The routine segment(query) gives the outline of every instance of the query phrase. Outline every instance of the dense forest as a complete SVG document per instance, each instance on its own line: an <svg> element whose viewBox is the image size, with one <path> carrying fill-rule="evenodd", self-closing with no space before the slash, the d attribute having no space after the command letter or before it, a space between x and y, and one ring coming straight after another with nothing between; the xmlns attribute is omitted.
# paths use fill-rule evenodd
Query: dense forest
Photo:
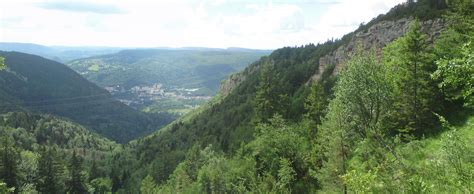
<svg viewBox="0 0 474 194"><path fill-rule="evenodd" d="M339 40L332 40L323 44L281 48L253 63L238 75L246 78L227 94L221 93L208 103L152 134L125 144L117 144L88 131L80 125L49 115L16 112L3 114L0 119L0 134L2 141L0 148L0 193L205 193L470 193L474 191L474 141L474 2L470 0L419 0L410 1L395 7L388 13L380 16ZM405 34L382 48L368 48L360 43L344 64L330 64L320 73L318 60L350 41L355 32L365 31L378 22L409 17L411 21ZM445 30L432 40L428 40L428 34L422 29L421 22L441 18L446 24ZM315 72L320 75L318 80L309 81Z"/></svg>

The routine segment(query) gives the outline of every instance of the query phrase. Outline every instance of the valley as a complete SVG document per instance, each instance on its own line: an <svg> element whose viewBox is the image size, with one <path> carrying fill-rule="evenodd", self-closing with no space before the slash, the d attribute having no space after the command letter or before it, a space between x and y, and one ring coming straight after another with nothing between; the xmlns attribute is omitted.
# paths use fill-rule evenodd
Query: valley
<svg viewBox="0 0 474 194"><path fill-rule="evenodd" d="M226 49L200 48L182 48L178 49L144 49L124 50L117 53L74 60L66 64L89 80L109 91L113 97L134 108L145 112L162 113L167 113L180 116L210 100L217 92L221 81L231 74L238 72L257 59L270 53L270 50L259 50L230 48Z"/></svg>

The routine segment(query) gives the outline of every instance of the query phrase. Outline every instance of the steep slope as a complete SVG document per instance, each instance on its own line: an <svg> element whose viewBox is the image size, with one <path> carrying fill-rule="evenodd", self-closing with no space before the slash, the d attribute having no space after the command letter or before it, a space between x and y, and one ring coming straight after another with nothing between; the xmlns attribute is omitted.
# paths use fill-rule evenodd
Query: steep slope
<svg viewBox="0 0 474 194"><path fill-rule="evenodd" d="M15 110L25 110L44 113L49 113L68 118L92 129L105 136L120 142L125 142L139 136L143 135L156 129L161 125L165 124L171 120L168 118L152 117L139 112L111 98L110 94L105 90L89 82L63 64L43 58L38 56L15 52L0 52L0 56L4 57L8 69L0 72L0 111L5 112Z"/></svg>
<svg viewBox="0 0 474 194"><path fill-rule="evenodd" d="M214 149L229 153L240 152L241 145L253 139L258 117L255 106L256 102L257 90L263 79L262 65L269 64L271 81L270 88L275 93L282 96L283 103L277 112L290 122L300 121L307 112L305 108L305 101L311 89L307 86L308 80L316 74L327 98L331 98L334 83L338 76L332 76L335 68L342 68L341 64L323 59L333 55L339 50L346 52L343 48L355 43L363 32L368 39L377 40L376 34L367 33L375 28L382 34L392 34L385 44L394 39L403 35L403 30L393 31L388 24L406 20L406 27L412 16L417 16L423 19L425 25L436 25L436 30L426 30L434 36L443 27L437 19L442 15L444 7L435 5L427 8L427 0L422 4L405 4L398 6L385 15L381 15L366 25L338 40L316 45L310 44L302 47L277 49L268 56L264 57L252 64L243 71L233 75L222 84L220 95L207 107L197 111L184 119L173 123L163 130L153 135L138 141L136 147L142 164L148 164L153 177L158 183L168 179L167 175L173 171L170 167L174 167L185 158L186 153L196 144L201 148L211 144ZM363 47L381 46L372 41L362 41Z"/></svg>
<svg viewBox="0 0 474 194"><path fill-rule="evenodd" d="M92 132L80 125L48 114L36 114L25 112L10 112L0 115L0 137L12 137L17 146L23 149L33 151L39 148L37 146L56 146L62 149L87 149L93 151L100 151L105 152L110 151L120 144L118 144L110 140Z"/></svg>
<svg viewBox="0 0 474 194"><path fill-rule="evenodd" d="M333 73L336 74L341 71L345 63L350 57L356 49L356 47L361 46L366 50L374 48L381 49L389 43L405 34L414 18L402 18L402 19L386 21L382 21L364 30L360 30L354 33L354 34L350 41L346 44L342 45L335 50L319 59L319 66L318 71L311 77L311 81L317 81L320 77L320 72L330 65L335 65L335 69ZM423 32L427 33L431 42L438 37L446 26L442 19L438 18L430 19L431 20L422 21Z"/></svg>
<svg viewBox="0 0 474 194"><path fill-rule="evenodd" d="M7 184L8 187L14 187L18 193L38 193L38 191L45 193L65 193L70 186L71 169L77 170L81 171L80 179L85 180L95 180L86 187L91 189L91 193L98 188L96 179L100 176L105 176L109 170L107 167L115 151L120 148L120 145L87 129L79 124L57 117L47 114L34 114L26 112L8 112L10 113L0 114L0 152L2 156L0 179ZM11 166L14 169L8 174L2 173ZM73 157L76 157L76 162L71 162Z"/></svg>

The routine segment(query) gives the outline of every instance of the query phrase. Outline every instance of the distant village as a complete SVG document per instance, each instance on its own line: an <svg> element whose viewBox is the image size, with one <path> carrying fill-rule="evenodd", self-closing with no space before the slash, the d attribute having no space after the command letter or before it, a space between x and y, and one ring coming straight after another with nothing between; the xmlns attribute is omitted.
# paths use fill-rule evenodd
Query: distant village
<svg viewBox="0 0 474 194"><path fill-rule="evenodd" d="M104 87L107 91L117 98L123 103L130 106L134 107L134 105L141 105L153 101L157 101L161 99L168 99L189 100L193 99L200 100L208 100L212 98L212 96L207 96L197 95L194 93L200 89L198 88L168 88L164 87L162 83L158 83L150 86L135 86L127 90L119 85L114 86L110 86Z"/></svg>

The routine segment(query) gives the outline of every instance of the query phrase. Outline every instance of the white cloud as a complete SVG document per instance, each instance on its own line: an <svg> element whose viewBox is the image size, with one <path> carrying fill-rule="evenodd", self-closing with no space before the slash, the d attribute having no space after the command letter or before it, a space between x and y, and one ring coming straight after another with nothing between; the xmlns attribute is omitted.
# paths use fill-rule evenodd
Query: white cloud
<svg viewBox="0 0 474 194"><path fill-rule="evenodd" d="M274 48L320 42L333 37L339 37L355 29L362 22L367 22L372 18L385 11L404 0L366 0L362 1L348 0L318 0L282 1L216 0L197 1L187 0L163 1L141 0L101 0L97 7L93 6L96 1L92 0L84 0L79 10L67 10L75 7L51 7L46 8L37 5L52 1L40 0L1 0L0 5L0 41L30 42L51 45L87 45L151 47L164 46L181 47L188 46L229 47L233 46L255 48ZM107 8L103 5L113 5L113 9L108 10L106 14L96 13ZM64 0L54 0L64 2Z"/></svg>
<svg viewBox="0 0 474 194"><path fill-rule="evenodd" d="M333 37L335 38L340 37L354 30L362 23L366 23L377 16L385 13L391 8L398 4L403 2L406 0L366 0L362 1L348 0L341 0L340 4L335 4L329 7L325 13L321 17L319 21L315 27L319 29L318 31L321 35L321 37L331 38Z"/></svg>

